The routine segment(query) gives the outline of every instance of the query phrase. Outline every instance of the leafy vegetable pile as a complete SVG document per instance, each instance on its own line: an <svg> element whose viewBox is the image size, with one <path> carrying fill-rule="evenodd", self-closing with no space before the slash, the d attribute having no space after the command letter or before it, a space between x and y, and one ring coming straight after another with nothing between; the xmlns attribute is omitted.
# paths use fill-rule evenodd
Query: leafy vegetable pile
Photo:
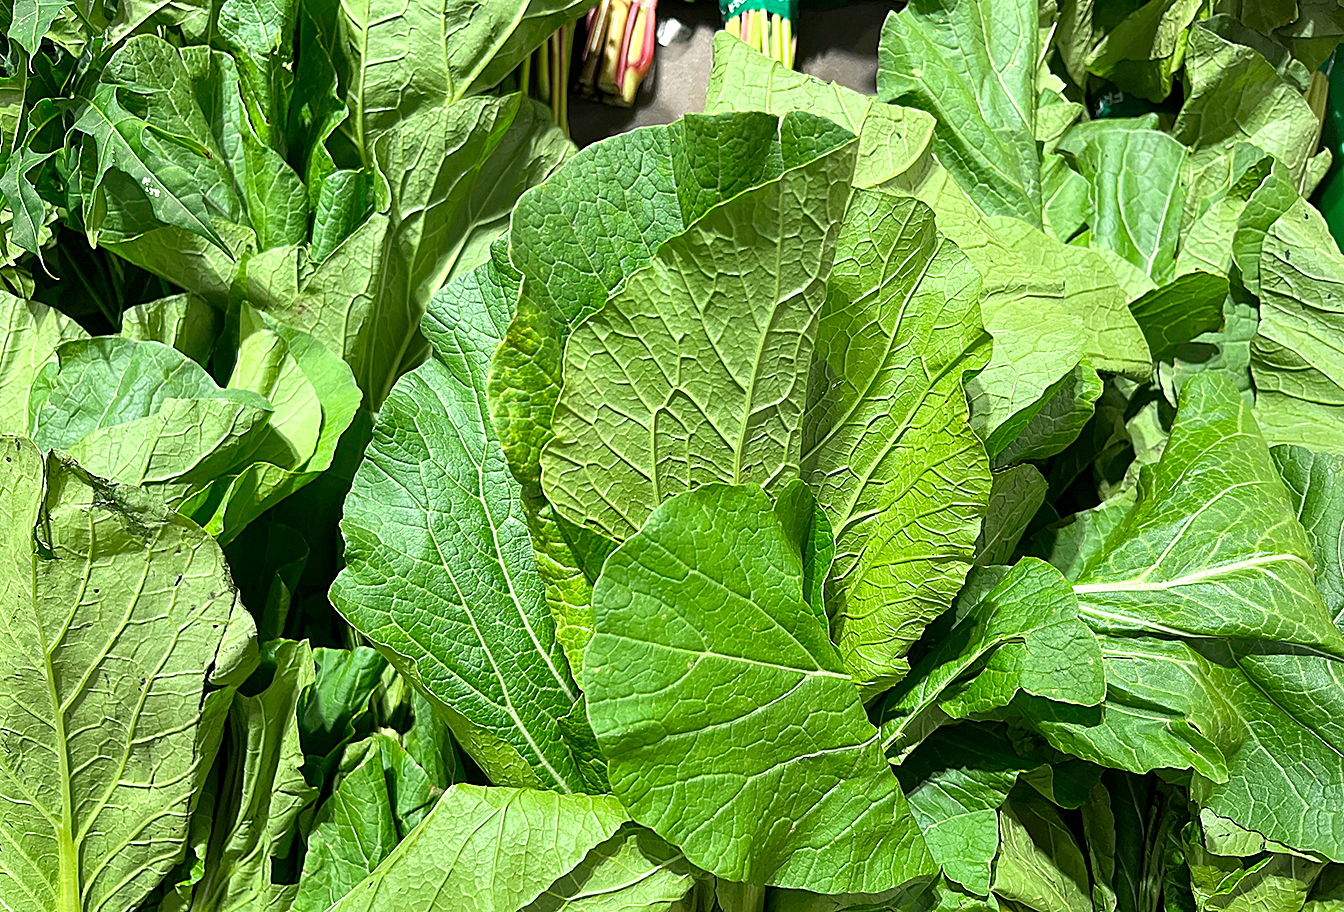
<svg viewBox="0 0 1344 912"><path fill-rule="evenodd" d="M876 99L816 81L720 33L705 112L573 151L537 103L491 89L581 7L493 0L469 7L155 7L16 6L8 26L6 343L0 350L0 581L10 646L0 659L0 907L18 910L645 912L978 912L1333 912L1344 900L1344 259L1308 196L1332 164L1320 145L1320 65L1344 36L1338 4L914 0L883 29ZM1100 117L1139 98L1151 112Z"/></svg>

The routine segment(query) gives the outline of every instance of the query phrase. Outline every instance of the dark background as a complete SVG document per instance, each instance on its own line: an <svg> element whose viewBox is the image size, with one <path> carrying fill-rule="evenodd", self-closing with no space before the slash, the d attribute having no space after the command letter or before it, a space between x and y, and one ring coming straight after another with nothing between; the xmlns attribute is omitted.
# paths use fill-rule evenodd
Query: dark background
<svg viewBox="0 0 1344 912"><path fill-rule="evenodd" d="M717 3L660 0L657 11L659 24L675 19L685 27L676 41L656 48L654 67L641 89L634 108L626 109L593 102L570 93L570 123L572 138L580 146L642 125L670 123L685 113L702 111L711 65L712 37L721 24ZM890 11L905 5L895 0L864 0L836 9L801 9L795 26L797 35L797 70L871 94L875 92L876 51L882 23Z"/></svg>

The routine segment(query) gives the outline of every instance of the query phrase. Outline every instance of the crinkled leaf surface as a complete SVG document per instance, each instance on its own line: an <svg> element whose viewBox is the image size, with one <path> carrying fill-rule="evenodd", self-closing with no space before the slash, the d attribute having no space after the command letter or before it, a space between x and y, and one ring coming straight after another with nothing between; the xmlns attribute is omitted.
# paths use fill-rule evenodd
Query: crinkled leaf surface
<svg viewBox="0 0 1344 912"><path fill-rule="evenodd" d="M982 211L989 215L1010 216L1041 228L1043 206L1039 154L1036 143L1038 14L1036 0L915 0L900 12L891 14L884 25L878 56L878 97L884 101L907 104L933 113L936 119L934 149L939 160Z"/></svg>
<svg viewBox="0 0 1344 912"><path fill-rule="evenodd" d="M332 906L372 873L395 848L400 840L385 770L381 742L376 742L359 764L345 774L340 783L318 813L309 839L303 870L293 901L293 912L322 912Z"/></svg>
<svg viewBox="0 0 1344 912"><path fill-rule="evenodd" d="M792 109L805 110L834 121L859 137L859 150L855 168L854 187L862 189L884 186L918 165L933 136L934 120L926 111L881 103L867 95L793 70L724 32L714 35L713 66L707 91L706 113L759 110L781 115Z"/></svg>
<svg viewBox="0 0 1344 912"><path fill-rule="evenodd" d="M465 747L496 782L542 785L567 791L581 789L580 769L558 726L579 696L555 634L523 513L520 487L510 474L485 408L485 375L508 318L499 300L474 296L455 284L436 297L424 325L436 354L399 382L379 415L373 440L356 474L342 521L346 566L331 589L332 600L350 622L384 651L408 678L432 697Z"/></svg>
<svg viewBox="0 0 1344 912"><path fill-rule="evenodd" d="M1317 149L1319 125L1301 90L1275 72L1274 66L1256 49L1235 43L1218 34L1213 28L1197 25L1189 30L1187 74L1190 83L1188 97L1173 128L1174 137L1192 148L1192 166L1198 175L1238 143L1249 143L1271 154L1289 170L1295 189L1301 190L1309 158Z"/></svg>
<svg viewBox="0 0 1344 912"><path fill-rule="evenodd" d="M1311 543L1246 405L1229 380L1207 372L1187 381L1172 433L1159 462L1141 472L1138 503L1099 543L1094 539L1074 586L1084 619L1099 632L1106 680L1105 714L1100 724L1059 713L1036 722L1056 746L1089 760L1142 772L1158 767L1192 768L1197 772L1194 796L1202 806L1274 840L1337 858L1344 854L1344 820L1332 798L1344 785L1338 758L1344 733L1339 726L1344 675L1338 656L1342 640L1314 584Z"/></svg>
<svg viewBox="0 0 1344 912"><path fill-rule="evenodd" d="M609 765L610 785L635 819L682 849L694 864L727 879L826 892L880 892L935 871L912 816L881 751L878 732L865 717L858 692L816 613L802 597L802 559L780 525L768 496L754 486L709 485L670 500L653 512L642 530L609 556L594 591L595 634L586 652L583 678L592 725Z"/></svg>
<svg viewBox="0 0 1344 912"><path fill-rule="evenodd" d="M703 874L687 861L682 853L645 828L627 824L610 839L594 848L578 867L561 877L526 908L526 912L673 912Z"/></svg>
<svg viewBox="0 0 1344 912"><path fill-rule="evenodd" d="M406 912L517 912L536 898L560 877L575 869L592 849L612 837L628 817L618 802L609 796L566 795L529 789L491 788L462 784L451 787L423 822L371 874L332 908L332 912L380 912L391 907Z"/></svg>
<svg viewBox="0 0 1344 912"><path fill-rule="evenodd" d="M273 860L287 858L294 840L302 835L300 817L317 799L319 791L304 780L297 708L314 679L313 653L306 641L276 640L262 645L261 664L271 680L259 694L237 693L229 710L230 739L226 740L217 776L236 789L236 798L221 788L223 800L201 802L192 819L193 843L204 842L203 877L192 887L192 902L196 907L235 912L259 908L287 908L294 897L297 885L272 882Z"/></svg>
<svg viewBox="0 0 1344 912"><path fill-rule="evenodd" d="M5 686L0 734L0 894L16 912L74 912L135 907L180 859L194 796L217 747L223 715L201 711L208 682L237 685L255 663L252 621L233 590L219 547L194 524L168 510L149 493L127 486L111 486L52 454L45 457L26 439L4 438L0 502L6 647L0 660Z"/></svg>
<svg viewBox="0 0 1344 912"><path fill-rule="evenodd" d="M540 483L540 452L551 436L552 419L561 384L561 363L565 344L574 322L604 306L608 293L623 284L629 272L646 264L661 243L684 228L683 210L677 192L675 161L689 164L690 154L674 160L673 148L683 142L683 129L697 127L692 117L667 128L652 127L621 134L584 149L551 180L521 197L509 226L509 255L497 270L500 292L518 304L504 339L495 356L489 380L490 412L512 471L524 483ZM721 178L734 187L736 166ZM738 161L729 151L727 161Z"/></svg>
<svg viewBox="0 0 1344 912"><path fill-rule="evenodd" d="M933 213L921 202L876 191L857 192L840 232L813 360L803 432L802 472L828 517L836 537L836 559L827 586L827 608L834 615L833 636L855 679L866 682L900 677L908 666L903 656L928 622L950 604L967 572L989 491L988 459L968 420L962 378L988 362L988 344L979 318L978 277L965 256L935 229Z"/></svg>
<svg viewBox="0 0 1344 912"><path fill-rule="evenodd" d="M1141 635L1267 639L1315 648L1327 654L1344 655L1344 637L1335 629L1314 584L1314 559L1306 536L1254 420L1228 380L1213 374L1199 374L1186 383L1177 420L1159 463L1141 476L1139 502L1107 539L1104 549L1091 560L1074 584L1083 616L1101 633Z"/></svg>
<svg viewBox="0 0 1344 912"><path fill-rule="evenodd" d="M1344 452L1344 304L1339 296L1344 286L1344 260L1319 212L1300 198L1271 225L1262 242L1259 259L1260 321L1251 345L1251 370L1256 388L1256 418L1270 443L1289 443L1329 452Z"/></svg>
<svg viewBox="0 0 1344 912"><path fill-rule="evenodd" d="M554 437L542 453L542 488L561 516L619 541L635 533L652 510L668 498L701 484L754 482L774 491L798 473L809 368L840 223L849 199L856 143L854 136L822 118L794 112L777 121L768 115L730 115L719 124L745 118L742 151L776 158L777 178L734 195L670 240L595 313L576 327L565 347L564 384L555 413Z"/></svg>
<svg viewBox="0 0 1344 912"><path fill-rule="evenodd" d="M510 224L508 258L498 272L518 306L490 373L491 413L514 475L526 483L539 482L541 449L552 439L554 410L561 389L563 353L574 324L604 307L609 296L620 291L631 276L646 267L665 242L681 233L716 206L745 191L780 181L785 162L777 121L758 113L728 114L717 116L688 116L669 126L639 129L589 146L551 180L522 197Z"/></svg>
<svg viewBox="0 0 1344 912"><path fill-rule="evenodd" d="M207 485L248 465L265 441L273 408L265 398L250 390L219 388L199 364L159 342L138 342L116 336L66 342L34 381L30 398L32 434L39 445L64 450L94 472L118 482L153 486L174 507Z"/></svg>
<svg viewBox="0 0 1344 912"><path fill-rule="evenodd" d="M28 432L29 412L29 392L33 382L45 363L53 359L57 348L64 342L87 338L87 333L74 321L60 312L44 305L5 294L0 297L0 375L0 432L7 434L23 434Z"/></svg>
<svg viewBox="0 0 1344 912"><path fill-rule="evenodd" d="M1096 639L1078 616L1078 604L1060 573L1040 560L1025 558L1012 568L994 567L974 570L960 597L954 625L901 683L886 695L880 714L883 743L889 753L898 758L911 750L948 717L961 717L1006 706L1021 692L1057 702L1086 707L1099 705L1106 693Z"/></svg>

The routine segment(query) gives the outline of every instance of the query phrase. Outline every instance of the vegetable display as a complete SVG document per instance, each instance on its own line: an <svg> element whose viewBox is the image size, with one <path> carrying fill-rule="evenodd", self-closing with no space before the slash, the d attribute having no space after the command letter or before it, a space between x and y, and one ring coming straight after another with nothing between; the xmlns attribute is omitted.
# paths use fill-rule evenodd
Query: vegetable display
<svg viewBox="0 0 1344 912"><path fill-rule="evenodd" d="M1333 165L1321 142L1323 80L1312 75L1344 37L1339 4L912 0L883 26L875 98L810 77L725 30L716 36L705 111L574 149L542 104L504 89L540 46L552 64L586 5L550 0L417 6L130 7L16 3L6 23L4 345L0 347L0 582L9 644L0 663L0 908L24 912L1163 912L1334 912L1344 898L1344 258L1311 196ZM624 9L628 38L652 23L614 0L589 12L590 30Z"/></svg>

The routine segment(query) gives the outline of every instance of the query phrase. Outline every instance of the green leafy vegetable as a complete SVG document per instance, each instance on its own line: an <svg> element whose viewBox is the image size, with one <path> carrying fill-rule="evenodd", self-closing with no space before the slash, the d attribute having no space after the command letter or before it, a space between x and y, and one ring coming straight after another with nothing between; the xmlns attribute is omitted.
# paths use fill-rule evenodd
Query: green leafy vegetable
<svg viewBox="0 0 1344 912"><path fill-rule="evenodd" d="M593 729L608 760L612 788L636 819L680 847L694 864L725 878L824 892L881 892L935 871L906 801L881 752L878 732L866 719L851 680L818 617L802 598L802 563L779 523L769 499L756 487L710 485L669 500L651 515L643 529L609 557L594 592L595 634L586 651L584 677ZM683 789L687 780L706 784L690 793ZM754 554L750 562L740 561L738 552Z"/></svg>
<svg viewBox="0 0 1344 912"><path fill-rule="evenodd" d="M9 606L4 671L7 694L3 727L6 759L0 777L7 807L0 828L5 846L0 875L6 901L23 910L84 910L112 904L133 909L169 872L183 851L189 815L218 746L231 693L256 663L253 624L232 590L219 547L190 522L166 509L147 492L128 486L108 486L66 459L41 453L30 441L13 437L4 439L3 530L6 560L0 579Z"/></svg>

